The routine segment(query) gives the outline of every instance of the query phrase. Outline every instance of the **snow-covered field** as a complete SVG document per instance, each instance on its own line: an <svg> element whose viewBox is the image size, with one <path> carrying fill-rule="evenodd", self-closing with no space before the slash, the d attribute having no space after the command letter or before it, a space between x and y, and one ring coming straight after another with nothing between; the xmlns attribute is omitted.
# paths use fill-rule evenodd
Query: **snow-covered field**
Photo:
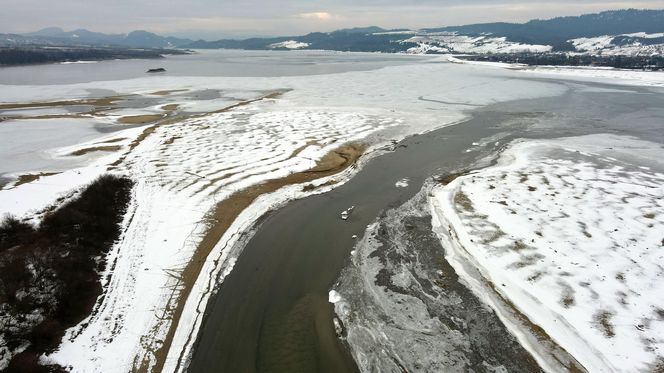
<svg viewBox="0 0 664 373"><path fill-rule="evenodd" d="M570 78L588 81L609 82L613 84L645 86L653 86L660 87L664 86L664 72L659 71L655 72L645 71L623 70L611 68L594 68L572 67L544 66L539 66L533 69L524 69L523 71L529 73L554 76L566 79Z"/></svg>
<svg viewBox="0 0 664 373"><path fill-rule="evenodd" d="M648 86L659 87L664 86L664 72L658 71L649 71L627 70L619 69L608 67L579 67L557 66L541 66L531 67L521 64L481 61L464 60L453 56L444 56L448 61L453 63L515 70L525 73L546 77L593 82L605 83L609 82L616 85Z"/></svg>
<svg viewBox="0 0 664 373"><path fill-rule="evenodd" d="M428 52L443 53L508 53L531 52L549 52L553 47L546 45L531 45L508 41L503 37L497 37L489 35L472 36L460 35L454 32L444 32L440 33L420 33L402 42L415 43L419 46L411 48L406 52L416 54L424 54Z"/></svg>
<svg viewBox="0 0 664 373"><path fill-rule="evenodd" d="M94 153L69 169L60 168L57 175L44 176L33 182L0 190L0 212L29 217L107 171L109 165L123 159L112 171L129 175L137 182L121 240L110 251L106 273L102 274L104 293L92 316L68 332L62 346L44 360L72 367L75 372L125 371L142 363L155 364L154 351L160 347L169 328L172 307L179 294L179 274L188 262L206 230L208 213L220 201L237 191L268 180L311 168L324 154L348 141L362 141L371 146L450 124L462 120L468 107L527 97L557 95L566 91L562 85L518 79L514 72L498 70L477 74L475 66L415 63L410 65L367 71L303 77L239 78L148 77L128 80L42 86L1 86L0 102L11 103L81 99L94 95L137 95L162 101L143 108L124 107L104 115L89 115L89 121L113 124L120 116L161 113L164 104L179 104L184 111L199 112L225 105L224 97L237 96L246 101L278 92L284 93L280 98L268 98L224 112L162 123L136 146L130 145L150 126L141 126L98 136L79 136L77 141L49 144L47 133L36 132L30 140L50 150L47 155L57 160L79 150L104 145L118 146L118 151ZM229 273L239 252L228 250L257 218L273 207L304 195L301 186L292 186L260 198L239 216L208 257L188 299L165 366L166 371L175 370L182 351L189 350L216 275ZM52 172L51 166L27 167L16 161L9 177L27 172ZM215 103L194 97L203 90L222 90L227 93ZM153 93L164 90L187 90L183 93L159 95ZM19 130L29 120L17 120Z"/></svg>
<svg viewBox="0 0 664 373"><path fill-rule="evenodd" d="M469 266L478 269L482 277L492 283L495 291L512 304L592 372L619 371L623 372L652 371L664 358L664 182L663 147L659 144L613 135L593 135L579 138L521 141L511 145L501 156L497 165L458 178L446 186L434 188L431 203L434 228L440 236L453 236L455 243L446 256L457 272L471 283L477 281L464 269ZM538 357L537 348L521 340ZM518 336L524 335L512 324L512 332Z"/></svg>
<svg viewBox="0 0 664 373"><path fill-rule="evenodd" d="M587 38L579 38L569 40L579 52L602 55L652 56L661 55L664 51L664 33L649 34L642 32L638 33L617 35L609 35ZM654 39L662 39L655 42L650 42Z"/></svg>
<svg viewBox="0 0 664 373"><path fill-rule="evenodd" d="M284 42L274 43L268 46L270 47L268 48L277 49L283 48L288 49L300 49L308 47L310 45L309 43L294 41L296 40L289 40Z"/></svg>

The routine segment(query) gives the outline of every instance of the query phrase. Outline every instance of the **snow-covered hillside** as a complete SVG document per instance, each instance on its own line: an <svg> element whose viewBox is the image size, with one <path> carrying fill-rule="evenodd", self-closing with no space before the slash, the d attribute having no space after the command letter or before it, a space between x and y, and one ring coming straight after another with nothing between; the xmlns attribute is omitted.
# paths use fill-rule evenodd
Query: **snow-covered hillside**
<svg viewBox="0 0 664 373"><path fill-rule="evenodd" d="M554 141L526 141L517 143L502 155L498 165L459 178L446 186L435 189L431 200L437 234L455 237L448 259L461 274L467 273L463 268L469 266L477 268L483 278L493 284L492 289L511 303L569 352L591 372L624 372L651 371L664 357L664 270L661 265L664 255L664 188L664 176L643 164L662 166L655 155L662 149L659 144L605 134ZM636 162L633 156L635 148L640 156Z"/></svg>
<svg viewBox="0 0 664 373"><path fill-rule="evenodd" d="M269 48L274 49L302 49L307 47L311 44L308 43L295 41L296 40L289 40L284 42L274 43L269 45Z"/></svg>
<svg viewBox="0 0 664 373"><path fill-rule="evenodd" d="M455 32L430 33L422 32L403 41L403 43L415 43L419 46L411 48L406 52L419 54L431 52L438 53L505 53L538 52L547 52L552 50L552 47L547 45L533 45L507 41L507 37L498 37L490 35L472 36L459 34Z"/></svg>
<svg viewBox="0 0 664 373"><path fill-rule="evenodd" d="M664 54L664 33L649 34L642 32L637 33L616 35L605 35L596 37L572 39L568 41L573 44L577 51L581 53L597 55L616 55L639 56L655 56Z"/></svg>

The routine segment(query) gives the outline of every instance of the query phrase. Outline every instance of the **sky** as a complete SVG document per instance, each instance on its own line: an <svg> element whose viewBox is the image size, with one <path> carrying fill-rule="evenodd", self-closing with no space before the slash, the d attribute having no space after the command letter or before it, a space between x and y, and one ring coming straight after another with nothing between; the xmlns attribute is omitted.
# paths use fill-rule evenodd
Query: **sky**
<svg viewBox="0 0 664 373"><path fill-rule="evenodd" d="M664 9L664 0L626 1L567 0L552 1L498 0L319 0L74 0L0 0L0 32L31 32L47 27L56 26L69 30L84 28L94 31L113 33L124 33L134 30L146 30L167 35L211 40L228 37L238 38L254 36L299 35L314 31L330 31L342 28L376 25L386 28L423 28L496 21L521 22L536 18L547 18L564 15L577 15L612 9L637 8Z"/></svg>

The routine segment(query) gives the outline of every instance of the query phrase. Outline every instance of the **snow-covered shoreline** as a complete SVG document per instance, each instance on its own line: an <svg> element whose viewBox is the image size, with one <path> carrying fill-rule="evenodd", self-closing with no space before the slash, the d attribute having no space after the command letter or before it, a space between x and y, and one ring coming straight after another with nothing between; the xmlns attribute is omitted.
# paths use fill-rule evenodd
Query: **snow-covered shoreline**
<svg viewBox="0 0 664 373"><path fill-rule="evenodd" d="M662 203L664 174L651 170L651 165L661 172L662 145L617 136L595 135L577 138L517 142L502 154L498 164L458 178L446 186L434 188L430 200L434 229L449 248L446 258L475 291L495 309L505 323L546 369L553 371L545 351L526 336L527 332L505 315L501 303L490 300L497 294L478 284L485 280L491 283L495 292L516 306L529 320L543 328L557 344L568 351L589 371L648 371L663 358L664 306L661 302L661 266L662 254L658 251L664 210ZM636 148L647 162L637 162L628 154Z"/></svg>
<svg viewBox="0 0 664 373"><path fill-rule="evenodd" d="M448 64L415 64L375 70L308 77L269 78L207 78L157 77L57 86L3 86L0 101L13 102L83 98L97 91L150 95L157 90L180 89L191 90L216 89L241 92L248 99L273 91L293 89L278 100L269 99L226 112L157 127L155 131L130 152L114 172L127 173L138 180L131 220L126 221L124 239L116 245L108 259L113 264L103 276L110 279L105 285L105 296L93 316L69 332L61 348L47 358L80 371L125 371L143 357L151 364L156 363L150 354L161 346L161 340L170 326L168 304L178 286L177 274L189 260L207 227L202 223L215 204L235 192L270 179L309 169L325 154L347 141L363 141L375 146L416 133L420 133L461 121L467 114L468 106L480 106L517 99L560 95L567 89L560 84L529 80L518 72L487 69L476 75L477 67ZM292 199L307 195L296 185L260 198L239 216L208 257L188 299L165 365L166 371L179 370L177 360L189 352L201 321L200 317L217 276L223 277L231 271L239 250L223 251L235 246L241 235L251 229L256 218ZM41 178L38 182L0 191L2 201L25 201L40 189L46 193L32 209L12 210L3 206L0 213L13 211L20 216L51 203L60 195L82 186L119 158L117 154L109 154L98 159L88 166ZM143 128L130 129L121 145L125 151L129 143L141 134ZM91 142L66 148L66 153L92 145ZM337 177L337 185L348 179L354 170Z"/></svg>
<svg viewBox="0 0 664 373"><path fill-rule="evenodd" d="M618 69L610 67L576 66L532 66L516 63L511 63L465 60L451 55L443 57L449 62L453 63L514 70L524 73L532 74L533 76L552 77L563 79L605 83L610 81L611 84L620 85L642 86L651 87L664 87L664 72L656 71L647 71Z"/></svg>

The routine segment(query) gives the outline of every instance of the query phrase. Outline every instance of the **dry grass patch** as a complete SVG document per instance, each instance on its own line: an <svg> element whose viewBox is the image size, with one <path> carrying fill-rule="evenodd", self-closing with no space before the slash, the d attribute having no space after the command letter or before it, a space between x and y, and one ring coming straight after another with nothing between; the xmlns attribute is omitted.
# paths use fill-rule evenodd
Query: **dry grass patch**
<svg viewBox="0 0 664 373"><path fill-rule="evenodd" d="M597 313L592 317L594 321L607 339L615 337L615 333L614 326L611 322L612 316L613 318L613 313L609 311L604 310Z"/></svg>
<svg viewBox="0 0 664 373"><path fill-rule="evenodd" d="M115 138L117 139L113 139L104 141L97 142L96 144L97 144L115 143L127 140L127 138Z"/></svg>
<svg viewBox="0 0 664 373"><path fill-rule="evenodd" d="M179 106L179 104L168 104L161 107L161 109L165 111L170 112L177 110Z"/></svg>
<svg viewBox="0 0 664 373"><path fill-rule="evenodd" d="M57 172L41 172L43 173L33 174L20 175L15 183L13 187L17 187L24 184L30 183L39 179L42 177L55 175L59 173Z"/></svg>
<svg viewBox="0 0 664 373"><path fill-rule="evenodd" d="M475 210L473 205L471 201L467 195L461 191L459 191L455 194L454 199L454 201L456 205L461 206L465 211L473 213Z"/></svg>
<svg viewBox="0 0 664 373"><path fill-rule="evenodd" d="M189 91L186 89L175 89L171 90L165 90L157 91L149 94L152 95L165 96L169 95L173 93L184 92Z"/></svg>
<svg viewBox="0 0 664 373"><path fill-rule="evenodd" d="M75 151L69 154L71 156L80 156L88 154L94 152L102 151L107 152L112 152L117 151L122 149L122 146L116 145L112 145L108 146L102 146L86 148Z"/></svg>
<svg viewBox="0 0 664 373"><path fill-rule="evenodd" d="M125 124L145 124L155 122L163 118L163 115L159 114L148 114L144 115L125 116L118 119L118 123Z"/></svg>

